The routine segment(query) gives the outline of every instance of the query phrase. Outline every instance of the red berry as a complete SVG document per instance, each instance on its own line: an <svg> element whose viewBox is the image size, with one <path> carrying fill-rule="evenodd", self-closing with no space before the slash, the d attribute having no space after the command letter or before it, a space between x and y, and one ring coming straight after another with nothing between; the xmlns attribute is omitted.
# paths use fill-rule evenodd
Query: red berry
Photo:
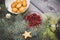
<svg viewBox="0 0 60 40"><path fill-rule="evenodd" d="M35 13L27 16L26 15L26 19L28 22L29 27L34 27L40 24L41 24L41 17Z"/></svg>

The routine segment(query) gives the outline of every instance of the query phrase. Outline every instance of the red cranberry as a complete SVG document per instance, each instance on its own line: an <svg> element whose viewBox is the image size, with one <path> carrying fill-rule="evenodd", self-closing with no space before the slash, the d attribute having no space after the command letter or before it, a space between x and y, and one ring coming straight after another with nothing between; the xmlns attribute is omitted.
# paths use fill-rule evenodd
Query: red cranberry
<svg viewBox="0 0 60 40"><path fill-rule="evenodd" d="M32 14L25 17L25 18L28 22L29 27L34 27L42 23L40 22L42 21L40 16L35 13Z"/></svg>

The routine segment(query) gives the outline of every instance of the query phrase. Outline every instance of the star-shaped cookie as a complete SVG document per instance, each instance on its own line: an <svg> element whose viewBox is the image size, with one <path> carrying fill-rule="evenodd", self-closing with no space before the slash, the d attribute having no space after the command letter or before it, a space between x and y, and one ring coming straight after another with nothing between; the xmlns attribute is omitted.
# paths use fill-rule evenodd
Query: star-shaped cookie
<svg viewBox="0 0 60 40"><path fill-rule="evenodd" d="M24 36L25 39L29 37L33 37L30 35L32 33L30 32L25 31L25 33L21 35Z"/></svg>

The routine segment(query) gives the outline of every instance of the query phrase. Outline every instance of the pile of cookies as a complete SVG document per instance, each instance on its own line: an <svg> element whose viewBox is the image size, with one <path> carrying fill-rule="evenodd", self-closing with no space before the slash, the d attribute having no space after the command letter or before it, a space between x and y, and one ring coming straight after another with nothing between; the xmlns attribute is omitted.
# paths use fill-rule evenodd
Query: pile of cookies
<svg viewBox="0 0 60 40"><path fill-rule="evenodd" d="M11 8L12 8L12 12L19 13L23 12L26 8L27 6L27 1L25 0L16 0L16 1L12 3Z"/></svg>

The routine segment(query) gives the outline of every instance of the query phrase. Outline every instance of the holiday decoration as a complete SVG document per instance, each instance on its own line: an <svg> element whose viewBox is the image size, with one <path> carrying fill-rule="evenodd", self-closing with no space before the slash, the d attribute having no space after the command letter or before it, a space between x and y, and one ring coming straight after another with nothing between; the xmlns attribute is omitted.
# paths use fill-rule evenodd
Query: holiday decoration
<svg viewBox="0 0 60 40"><path fill-rule="evenodd" d="M11 18L11 14L6 14L6 18L9 19Z"/></svg>
<svg viewBox="0 0 60 40"><path fill-rule="evenodd" d="M25 31L25 33L21 35L24 36L25 40L27 37L32 37L31 34L31 32L29 32Z"/></svg>

